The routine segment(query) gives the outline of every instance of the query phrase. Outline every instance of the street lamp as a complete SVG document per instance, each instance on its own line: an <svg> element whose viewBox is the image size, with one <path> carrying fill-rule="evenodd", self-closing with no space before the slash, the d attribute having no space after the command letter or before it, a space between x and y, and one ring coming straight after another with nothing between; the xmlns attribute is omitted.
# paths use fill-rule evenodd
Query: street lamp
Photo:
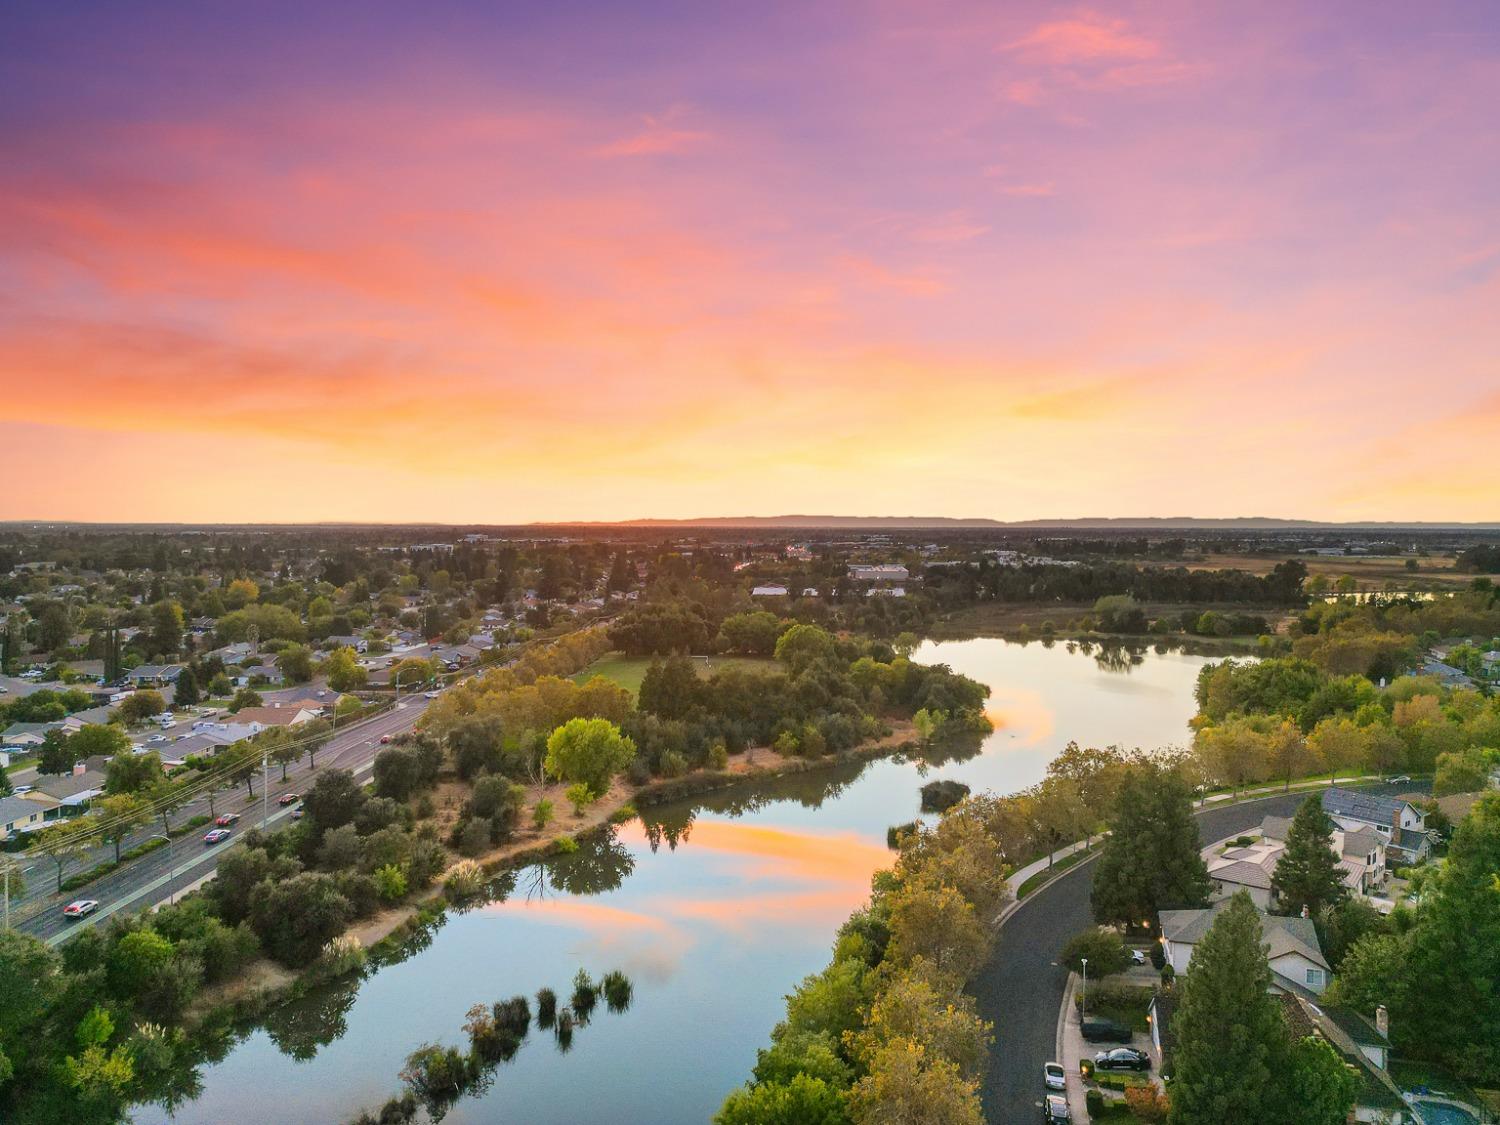
<svg viewBox="0 0 1500 1125"><path fill-rule="evenodd" d="M1087 991L1087 958L1081 958L1082 967L1083 989L1081 1007L1081 1018L1086 1017Z"/></svg>
<svg viewBox="0 0 1500 1125"><path fill-rule="evenodd" d="M175 890L174 885L178 867L176 857L171 857L172 861L169 877L169 905L175 904ZM162 839L166 844L170 857L171 853L172 841L170 837L164 834L155 834L149 839Z"/></svg>

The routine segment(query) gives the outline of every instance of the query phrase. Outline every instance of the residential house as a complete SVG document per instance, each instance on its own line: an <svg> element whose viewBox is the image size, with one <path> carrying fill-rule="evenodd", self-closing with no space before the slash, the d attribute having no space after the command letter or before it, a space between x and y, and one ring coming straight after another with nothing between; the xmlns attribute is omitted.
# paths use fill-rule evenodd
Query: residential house
<svg viewBox="0 0 1500 1125"><path fill-rule="evenodd" d="M161 689L173 684L180 676L184 668L182 664L155 665L142 664L126 673L126 680L137 688Z"/></svg>
<svg viewBox="0 0 1500 1125"><path fill-rule="evenodd" d="M244 687L262 683L280 687L285 681L285 677L281 670L273 665L256 665L241 670L233 679L234 684L239 687Z"/></svg>
<svg viewBox="0 0 1500 1125"><path fill-rule="evenodd" d="M285 727L297 726L321 717L321 709L295 704L289 704L282 706L265 706L244 708L235 713L235 721L240 724L259 724L263 730L272 726Z"/></svg>
<svg viewBox="0 0 1500 1125"><path fill-rule="evenodd" d="M1342 828L1352 831L1369 826L1385 840L1388 866L1412 866L1426 861L1431 855L1431 843L1426 834L1425 814L1410 801L1403 797L1331 787L1322 791L1321 800L1324 811Z"/></svg>
<svg viewBox="0 0 1500 1125"><path fill-rule="evenodd" d="M109 705L102 705L74 712L63 719L61 723L64 730L73 733L85 726L108 724L112 710Z"/></svg>
<svg viewBox="0 0 1500 1125"><path fill-rule="evenodd" d="M788 595L788 588L781 585L759 585L752 588L751 593L751 597L784 597Z"/></svg>
<svg viewBox="0 0 1500 1125"><path fill-rule="evenodd" d="M1331 848L1338 857L1337 866L1343 874L1344 885L1353 895L1368 896L1382 888L1386 878L1386 862L1387 842L1372 826L1350 831L1336 826L1330 834ZM1268 816L1262 820L1261 840L1257 846L1271 849L1275 853L1270 866L1272 872L1284 849L1291 823L1291 818Z"/></svg>
<svg viewBox="0 0 1500 1125"><path fill-rule="evenodd" d="M367 651L368 643L363 637L352 635L330 635L321 642L321 647L325 649L330 650L346 647L354 649L358 654Z"/></svg>
<svg viewBox="0 0 1500 1125"><path fill-rule="evenodd" d="M103 770L85 768L80 764L71 774L56 776L41 776L33 789L23 799L45 802L49 799L64 808L79 808L104 792L106 776Z"/></svg>
<svg viewBox="0 0 1500 1125"><path fill-rule="evenodd" d="M217 657L224 665L239 664L254 654L255 646L248 642L232 642L211 651L206 655L210 658Z"/></svg>
<svg viewBox="0 0 1500 1125"><path fill-rule="evenodd" d="M48 731L64 728L61 721L34 723L13 723L0 733L0 747L8 751L21 751L34 750L42 744Z"/></svg>
<svg viewBox="0 0 1500 1125"><path fill-rule="evenodd" d="M1330 981L1331 968L1324 957L1312 920L1300 917L1280 917L1261 912L1259 916L1272 974L1272 991L1287 991L1311 997L1321 994ZM1223 900L1205 909L1161 911L1159 917L1163 952L1177 974L1189 972L1193 951L1228 901Z"/></svg>
<svg viewBox="0 0 1500 1125"><path fill-rule="evenodd" d="M1281 1000L1288 1027L1294 1038L1318 1037L1329 1043L1356 1076L1357 1080L1352 1120L1387 1125L1420 1125L1425 1120L1405 1100L1399 1087L1388 1073L1390 1050L1386 1009L1378 1008L1374 1023L1352 1009L1322 1006L1304 997L1283 993Z"/></svg>
<svg viewBox="0 0 1500 1125"><path fill-rule="evenodd" d="M25 832L34 831L44 826L47 809L45 804L15 796L0 797L0 843L9 840L12 836Z"/></svg>

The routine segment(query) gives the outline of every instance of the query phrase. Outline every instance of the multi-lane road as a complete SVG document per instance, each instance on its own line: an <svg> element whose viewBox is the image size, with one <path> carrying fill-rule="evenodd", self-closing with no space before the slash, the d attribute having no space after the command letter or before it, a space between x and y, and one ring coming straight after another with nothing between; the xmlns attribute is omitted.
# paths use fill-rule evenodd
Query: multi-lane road
<svg viewBox="0 0 1500 1125"><path fill-rule="evenodd" d="M1054 1058L1057 1024L1068 972L1057 963L1062 948L1069 938L1092 923L1090 899L1094 861L1088 859L1026 898L1004 923L990 960L972 984L981 1016L994 1024L994 1042L983 1087L985 1120L995 1125L1039 1120L1043 1090L1041 1078L1043 1064ZM1206 807L1196 812L1201 838L1210 843L1257 827L1266 815L1290 816L1306 798L1307 792L1276 795L1242 803Z"/></svg>
<svg viewBox="0 0 1500 1125"><path fill-rule="evenodd" d="M11 904L15 927L55 943L82 927L94 924L117 912L145 910L207 879L213 872L221 855L236 844L246 828L260 825L264 811L273 826L291 815L292 807L279 805L281 795L300 792L320 774L334 768L367 773L383 739L411 731L429 702L420 694L401 701L395 708L339 731L316 753L316 769L311 769L305 756L290 766L283 782L280 767L272 763L265 794L257 777L254 800L249 799L245 786L219 790L214 796L215 812L241 815L229 839L213 847L202 842L207 828L187 834L68 894L55 894L55 866L45 857L27 861L29 887L25 899ZM76 899L98 900L100 908L86 920L70 922L62 916L63 906ZM211 811L205 794L171 815L177 824ZM65 870L65 874L86 869L113 856L113 847L97 848ZM126 849L162 833L160 820L139 829L122 845Z"/></svg>

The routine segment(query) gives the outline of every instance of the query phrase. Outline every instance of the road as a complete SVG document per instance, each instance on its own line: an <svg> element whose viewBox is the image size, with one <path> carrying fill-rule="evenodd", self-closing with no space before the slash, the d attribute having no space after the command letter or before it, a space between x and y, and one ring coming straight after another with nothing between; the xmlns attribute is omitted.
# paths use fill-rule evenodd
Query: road
<svg viewBox="0 0 1500 1125"><path fill-rule="evenodd" d="M993 1022L995 1040L983 1086L984 1119L995 1125L1033 1121L1040 1118L1042 1066L1054 1057L1057 1021L1068 974L1056 961L1067 939L1093 923L1090 904L1093 860L1083 861L1047 886L1030 894L1005 922L991 957L971 986L982 1018ZM1201 838L1207 843L1256 828L1266 815L1291 816L1308 795L1304 793L1281 794L1234 805L1211 806L1196 812Z"/></svg>
<svg viewBox="0 0 1500 1125"><path fill-rule="evenodd" d="M243 787L219 790L213 803L217 813L234 812L243 816L229 840L215 847L203 844L203 830L190 832L164 847L125 864L118 870L63 896L55 893L55 865L44 857L28 862L29 895L21 904L12 903L15 927L55 943L84 926L95 924L116 912L145 910L210 877L221 855L236 844L243 829L260 824L263 805L261 787L257 779L255 800L249 800ZM411 731L428 703L420 694L403 700L398 708L355 724L337 733L317 754L317 770L310 769L305 756L289 767L286 781L282 782L280 767L272 763L265 805L272 826L290 817L293 808L278 805L280 795L299 792L318 774L336 767L360 774L371 765L383 738ZM82 922L67 922L60 913L64 904L79 898L97 899L101 905L97 912ZM175 825L209 811L209 799L204 795L172 815ZM113 847L95 849L86 860L71 863L64 874L83 869L113 857ZM127 849L162 832L159 820L140 829L122 846Z"/></svg>

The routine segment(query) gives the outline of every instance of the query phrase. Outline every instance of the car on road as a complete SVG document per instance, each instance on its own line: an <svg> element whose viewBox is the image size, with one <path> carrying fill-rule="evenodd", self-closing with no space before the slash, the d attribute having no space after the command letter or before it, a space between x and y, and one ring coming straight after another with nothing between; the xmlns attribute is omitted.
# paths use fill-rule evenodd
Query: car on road
<svg viewBox="0 0 1500 1125"><path fill-rule="evenodd" d="M1112 1042L1129 1043L1133 1036L1131 1029L1113 1020L1101 1017L1090 1017L1082 1020L1082 1034L1084 1039L1090 1042Z"/></svg>
<svg viewBox="0 0 1500 1125"><path fill-rule="evenodd" d="M432 690L424 693L425 698L430 699L437 699L441 693L440 689L438 690Z"/></svg>
<svg viewBox="0 0 1500 1125"><path fill-rule="evenodd" d="M149 744L161 744L170 741L166 735L162 734L149 736L145 741Z"/></svg>
<svg viewBox="0 0 1500 1125"><path fill-rule="evenodd" d="M77 900L68 904L63 911L64 917L68 919L80 919L94 912L99 905L98 900Z"/></svg>
<svg viewBox="0 0 1500 1125"><path fill-rule="evenodd" d="M1402 774L1388 778L1386 783L1391 785L1408 783L1412 780L1410 776Z"/></svg>
<svg viewBox="0 0 1500 1125"><path fill-rule="evenodd" d="M1097 1070L1149 1070L1151 1065L1149 1056L1143 1052L1130 1047L1125 1047L1095 1054L1094 1065Z"/></svg>
<svg viewBox="0 0 1500 1125"><path fill-rule="evenodd" d="M1043 1105L1043 1121L1049 1125L1064 1125L1071 1122L1071 1115L1066 1098L1061 1095L1052 1094L1045 1097Z"/></svg>
<svg viewBox="0 0 1500 1125"><path fill-rule="evenodd" d="M392 739L391 735L387 734L381 736L379 740L380 744L385 745L391 743Z"/></svg>
<svg viewBox="0 0 1500 1125"><path fill-rule="evenodd" d="M286 806L296 803L301 798L298 793L293 792L282 795L278 800L279 805Z"/></svg>
<svg viewBox="0 0 1500 1125"><path fill-rule="evenodd" d="M304 815L305 810L300 806L293 810L292 814L292 819L301 819Z"/></svg>
<svg viewBox="0 0 1500 1125"><path fill-rule="evenodd" d="M216 818L215 823L219 828L228 828L232 826L241 819L240 814L230 813L220 815Z"/></svg>
<svg viewBox="0 0 1500 1125"><path fill-rule="evenodd" d="M232 834L230 828L215 828L203 836L203 842L207 845L214 845L226 839Z"/></svg>
<svg viewBox="0 0 1500 1125"><path fill-rule="evenodd" d="M1064 1069L1061 1064L1054 1061L1048 1061L1044 1066L1044 1084L1047 1089L1062 1090L1066 1089L1066 1078Z"/></svg>

